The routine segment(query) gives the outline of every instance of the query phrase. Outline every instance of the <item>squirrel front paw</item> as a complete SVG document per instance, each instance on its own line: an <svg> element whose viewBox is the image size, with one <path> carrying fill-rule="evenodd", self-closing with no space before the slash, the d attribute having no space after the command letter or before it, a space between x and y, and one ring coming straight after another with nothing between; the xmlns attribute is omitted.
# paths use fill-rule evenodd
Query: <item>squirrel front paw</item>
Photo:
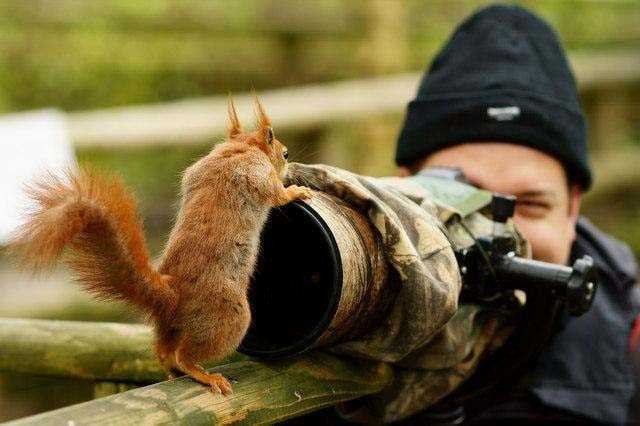
<svg viewBox="0 0 640 426"><path fill-rule="evenodd" d="M310 188L302 186L292 185L286 188L286 189L291 201L299 199L308 199L313 196L313 192Z"/></svg>

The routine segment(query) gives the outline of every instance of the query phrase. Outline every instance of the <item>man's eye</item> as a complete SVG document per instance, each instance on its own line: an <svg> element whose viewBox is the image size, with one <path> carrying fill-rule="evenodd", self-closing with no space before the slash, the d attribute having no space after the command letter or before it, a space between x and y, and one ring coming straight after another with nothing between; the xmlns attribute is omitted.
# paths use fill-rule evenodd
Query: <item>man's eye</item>
<svg viewBox="0 0 640 426"><path fill-rule="evenodd" d="M546 215L550 208L549 204L544 202L528 200L518 200L516 204L516 209L518 213L524 216L531 216L540 217Z"/></svg>
<svg viewBox="0 0 640 426"><path fill-rule="evenodd" d="M518 206L535 207L544 208L548 208L548 204L547 204L543 202L527 200L518 200L517 203Z"/></svg>

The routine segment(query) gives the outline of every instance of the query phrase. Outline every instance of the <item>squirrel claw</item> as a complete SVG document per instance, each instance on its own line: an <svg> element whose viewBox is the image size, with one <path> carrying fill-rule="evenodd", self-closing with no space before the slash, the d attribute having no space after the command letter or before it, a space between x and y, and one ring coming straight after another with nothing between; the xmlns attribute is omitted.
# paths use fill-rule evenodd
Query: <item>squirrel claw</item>
<svg viewBox="0 0 640 426"><path fill-rule="evenodd" d="M211 392L215 394L215 393L219 393L226 396L233 393L231 385L226 378L221 375L217 374L215 375L211 375L209 383Z"/></svg>
<svg viewBox="0 0 640 426"><path fill-rule="evenodd" d="M286 189L292 194L291 201L298 199L308 199L312 197L313 196L313 192L310 188L302 186L294 185L292 185Z"/></svg>
<svg viewBox="0 0 640 426"><path fill-rule="evenodd" d="M307 199L312 198L313 194L313 191L310 189L306 187L302 187L301 190L301 194L300 198L303 199Z"/></svg>

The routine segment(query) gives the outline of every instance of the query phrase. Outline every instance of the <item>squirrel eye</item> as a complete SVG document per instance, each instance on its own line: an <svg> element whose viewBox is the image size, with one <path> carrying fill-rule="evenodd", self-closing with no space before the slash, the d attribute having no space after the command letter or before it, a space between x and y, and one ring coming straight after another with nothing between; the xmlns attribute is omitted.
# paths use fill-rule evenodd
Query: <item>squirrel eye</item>
<svg viewBox="0 0 640 426"><path fill-rule="evenodd" d="M283 153L283 155L284 159L288 159L288 150L285 150Z"/></svg>
<svg viewBox="0 0 640 426"><path fill-rule="evenodd" d="M273 131L271 127L270 126L267 130L267 143L272 143L273 139L274 139L274 135Z"/></svg>

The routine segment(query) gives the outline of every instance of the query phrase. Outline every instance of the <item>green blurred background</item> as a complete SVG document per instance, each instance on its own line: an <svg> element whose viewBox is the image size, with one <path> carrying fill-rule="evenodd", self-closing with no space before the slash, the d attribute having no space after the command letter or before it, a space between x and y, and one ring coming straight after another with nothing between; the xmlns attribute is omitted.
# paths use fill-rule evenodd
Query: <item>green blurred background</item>
<svg viewBox="0 0 640 426"><path fill-rule="evenodd" d="M0 113L53 107L69 112L170 101L301 85L422 71L459 22L487 1L349 0L279 0L191 1L167 0L136 1L126 0L5 0L0 2ZM78 147L78 161L121 173L139 198L154 254L160 250L172 221L180 171L210 147L211 142L122 147ZM366 119L344 120L319 127L295 129L280 134L297 161L329 163L368 175L394 175L393 150L402 117L400 113ZM538 12L557 29L569 53L585 58L640 51L640 1L568 1L546 0L518 2ZM587 87L581 94L590 124L590 143L595 156L604 166L596 169L596 179L606 177L612 170L621 174L619 164L640 158L615 154L620 150L637 153L640 128L640 71L635 78L621 83L599 76L603 83ZM633 173L586 197L584 211L598 224L631 244L640 254L640 182Z"/></svg>
<svg viewBox="0 0 640 426"><path fill-rule="evenodd" d="M399 0L375 1L349 0L244 0L225 1L179 0L46 0L4 1L0 5L0 110L6 111L55 106L69 111L154 102L246 90L252 88L261 89L422 69L460 20L487 1ZM637 47L640 39L640 3L632 0L590 1L537 0L520 2L536 11L556 27L568 51L597 51Z"/></svg>
<svg viewBox="0 0 640 426"><path fill-rule="evenodd" d="M0 113L53 107L71 112L203 97L324 82L422 71L456 26L467 15L488 1L350 0L243 0L227 1L35 0L9 1L0 1ZM179 172L210 147L209 143L160 144L155 146L107 147L78 147L79 162L121 173L139 197L153 251L157 253L172 223ZM319 127L295 129L280 134L297 161L331 163L363 174L394 175L393 149L402 117L401 113L367 119L345 120ZM588 58L623 52L637 53L640 46L640 1L547 1L521 1L549 21L558 31L569 53ZM640 132L640 79L607 82L606 76L599 76L604 83L590 86L580 93L590 122L592 152L605 166L596 169L598 179L620 169L616 162L628 162L638 158L615 154L620 150L637 149ZM630 243L640 254L640 199L636 174L619 178L604 190L587 196L584 210L599 225Z"/></svg>
<svg viewBox="0 0 640 426"><path fill-rule="evenodd" d="M459 22L487 1L447 0L426 1L410 0L236 0L232 1L154 0L0 0L0 114L52 107L71 112L214 96L319 83L422 71ZM590 71L600 83L590 85L580 92L590 125L590 142L596 166L596 189L585 198L584 211L595 223L631 244L640 255L640 179L636 165L640 158L640 60L624 80L610 79L596 67ZM123 147L77 147L78 161L122 174L138 196L154 254L159 251L172 223L179 173L215 141ZM394 175L393 153L402 113L367 118L345 119L324 125L288 130L278 135L289 147L294 161L324 162L365 174ZM640 58L640 0L580 1L539 0L521 2L548 20L558 31L569 53L606 62L609 55L628 54ZM121 306L94 302L71 285L64 270L58 270L48 280L27 277L4 265L0 270L0 316L98 320L137 321L138 316ZM5 378L0 384L6 390L0 398L0 411L13 410L5 419L89 398L91 392L76 383L57 382L56 394L73 395L48 403L54 385ZM35 406L25 399L39 401Z"/></svg>

